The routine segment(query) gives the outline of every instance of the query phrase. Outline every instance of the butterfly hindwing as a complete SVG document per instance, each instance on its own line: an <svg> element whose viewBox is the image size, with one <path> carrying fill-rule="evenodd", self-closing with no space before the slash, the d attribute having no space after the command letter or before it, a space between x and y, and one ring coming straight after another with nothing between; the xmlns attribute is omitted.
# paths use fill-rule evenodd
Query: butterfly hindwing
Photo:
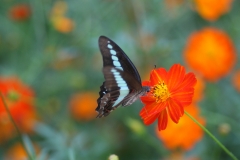
<svg viewBox="0 0 240 160"><path fill-rule="evenodd" d="M127 84L126 83L121 77L121 74L123 74L123 71L120 70L113 67L107 66L108 67L104 67L103 70L105 81L101 87L99 88L101 89L99 93L101 95L100 96L98 100L98 106L96 110L98 111L100 115L98 116L105 116L107 115L113 110L119 106L124 98L128 95L130 91Z"/></svg>

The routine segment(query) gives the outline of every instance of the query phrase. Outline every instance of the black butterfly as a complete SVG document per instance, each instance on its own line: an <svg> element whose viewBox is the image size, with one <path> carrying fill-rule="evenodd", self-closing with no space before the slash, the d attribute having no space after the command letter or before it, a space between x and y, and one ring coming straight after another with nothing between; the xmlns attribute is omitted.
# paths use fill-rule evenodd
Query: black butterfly
<svg viewBox="0 0 240 160"><path fill-rule="evenodd" d="M121 48L118 45L108 38L104 36L99 36L99 47L102 55L103 61L103 72L105 80L100 88L99 96L100 96L97 100L98 105L96 111L99 113L97 117L101 118L101 117L109 115L111 111L118 107L119 105L126 106L130 105L138 99L138 97L143 95L150 90L149 87L142 87L141 83L141 79L137 70L131 61Z"/></svg>

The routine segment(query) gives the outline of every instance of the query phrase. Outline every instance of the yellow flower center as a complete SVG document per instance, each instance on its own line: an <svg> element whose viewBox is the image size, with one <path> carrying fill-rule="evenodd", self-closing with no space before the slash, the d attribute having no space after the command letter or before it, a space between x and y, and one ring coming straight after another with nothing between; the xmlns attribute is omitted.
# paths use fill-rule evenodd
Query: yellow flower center
<svg viewBox="0 0 240 160"><path fill-rule="evenodd" d="M159 102L163 102L167 100L170 96L171 95L168 89L166 84L164 82L160 82L154 86L152 92L152 93L156 99L157 104Z"/></svg>

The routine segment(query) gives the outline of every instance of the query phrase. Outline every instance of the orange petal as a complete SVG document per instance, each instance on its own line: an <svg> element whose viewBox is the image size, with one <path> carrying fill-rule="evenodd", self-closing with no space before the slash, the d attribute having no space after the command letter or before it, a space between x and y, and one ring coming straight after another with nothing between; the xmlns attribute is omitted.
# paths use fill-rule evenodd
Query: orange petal
<svg viewBox="0 0 240 160"><path fill-rule="evenodd" d="M144 118L150 115L151 114L153 113L149 112L150 111L156 108L157 105L156 102L152 102L154 103L148 103L144 106L140 112L140 116L143 118Z"/></svg>
<svg viewBox="0 0 240 160"><path fill-rule="evenodd" d="M169 99L168 104L168 111L170 116L173 121L173 122L178 123L179 120L182 115L183 117L184 112L183 107L178 101L173 99Z"/></svg>
<svg viewBox="0 0 240 160"><path fill-rule="evenodd" d="M152 96L149 95L152 93L148 93L144 96L141 96L140 98L143 104L144 102L144 104L156 102L156 98Z"/></svg>
<svg viewBox="0 0 240 160"><path fill-rule="evenodd" d="M160 114L158 118L158 129L159 131L162 130L166 129L168 121L168 118L166 109L164 109Z"/></svg>
<svg viewBox="0 0 240 160"><path fill-rule="evenodd" d="M156 103L154 102L152 103L148 103L142 108L140 112L140 116L144 119L145 117L149 116L149 112L148 111L149 109L154 107L155 105L156 107Z"/></svg>
<svg viewBox="0 0 240 160"><path fill-rule="evenodd" d="M185 73L185 68L179 64L175 64L170 68L167 78L167 82L168 88L170 91L173 90L181 84L184 79Z"/></svg>
<svg viewBox="0 0 240 160"><path fill-rule="evenodd" d="M183 82L178 86L178 89L181 89L186 87L190 88L188 87L194 87L197 82L197 80L194 74L192 73L188 73L184 78Z"/></svg>
<svg viewBox="0 0 240 160"><path fill-rule="evenodd" d="M152 71L150 75L150 79L152 86L153 86L159 83L160 82L164 81L167 73L165 69L163 68L158 68L160 69L156 69L152 70Z"/></svg>
<svg viewBox="0 0 240 160"><path fill-rule="evenodd" d="M166 102L162 102L164 103L153 103L145 106L140 112L140 116L144 118L145 117L150 116L154 114L157 114L163 111L164 108L165 110L166 106Z"/></svg>
<svg viewBox="0 0 240 160"><path fill-rule="evenodd" d="M164 102L160 102L162 103L157 103L153 108L149 108L148 111L148 113L153 114L159 113L163 111L166 107L167 105L166 104L168 103Z"/></svg>
<svg viewBox="0 0 240 160"><path fill-rule="evenodd" d="M142 84L142 86L151 86L151 83L148 81L143 81Z"/></svg>
<svg viewBox="0 0 240 160"><path fill-rule="evenodd" d="M157 74L160 75L161 78L165 83L167 79L167 71L163 68L160 68L156 69Z"/></svg>
<svg viewBox="0 0 240 160"><path fill-rule="evenodd" d="M158 114L153 114L144 118L144 120L143 118L144 124L149 125L153 123L157 118L159 116L159 112Z"/></svg>
<svg viewBox="0 0 240 160"><path fill-rule="evenodd" d="M173 93L171 93L171 98L178 101L179 102L184 106L190 105L192 102L193 97L194 93L194 88L188 88L184 89L184 90Z"/></svg>

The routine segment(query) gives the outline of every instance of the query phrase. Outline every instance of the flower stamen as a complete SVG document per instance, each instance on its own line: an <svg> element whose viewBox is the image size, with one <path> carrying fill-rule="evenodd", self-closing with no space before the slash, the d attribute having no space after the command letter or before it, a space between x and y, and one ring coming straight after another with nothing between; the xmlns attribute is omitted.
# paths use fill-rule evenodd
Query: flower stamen
<svg viewBox="0 0 240 160"><path fill-rule="evenodd" d="M165 85L164 81L162 82L158 82L158 84L154 85L152 92L152 93L154 96L155 98L156 96L156 100L157 104L159 102L163 102L167 100L170 96L171 95L166 84Z"/></svg>

